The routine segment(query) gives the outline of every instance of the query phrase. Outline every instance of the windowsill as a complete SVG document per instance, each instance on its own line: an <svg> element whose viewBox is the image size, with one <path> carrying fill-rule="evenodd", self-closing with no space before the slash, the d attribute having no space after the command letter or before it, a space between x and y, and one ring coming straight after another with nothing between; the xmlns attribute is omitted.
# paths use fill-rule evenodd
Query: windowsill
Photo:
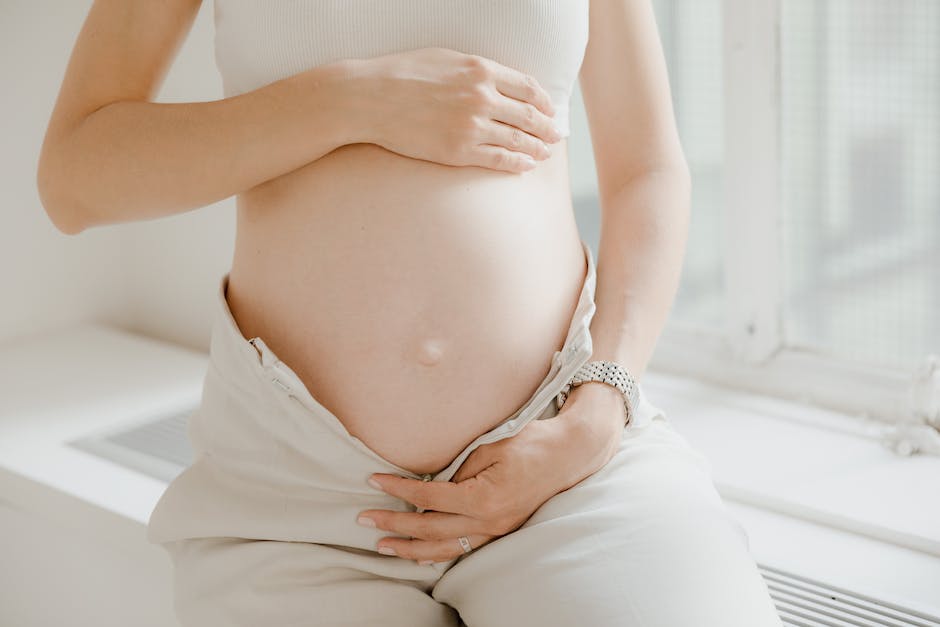
<svg viewBox="0 0 940 627"><path fill-rule="evenodd" d="M752 551L757 561L788 569L936 614L940 608L940 501L935 497L940 479L940 457L926 455L898 456L876 441L850 433L852 417L825 410L725 388L680 377L649 371L644 376L643 389L651 402L662 409L679 432L711 461L714 483L726 504L748 530Z"/></svg>

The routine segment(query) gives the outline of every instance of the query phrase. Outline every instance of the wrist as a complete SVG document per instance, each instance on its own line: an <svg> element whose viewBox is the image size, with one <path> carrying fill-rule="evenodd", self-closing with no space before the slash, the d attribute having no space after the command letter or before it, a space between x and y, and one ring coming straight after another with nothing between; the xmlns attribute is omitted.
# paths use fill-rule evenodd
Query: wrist
<svg viewBox="0 0 940 627"><path fill-rule="evenodd" d="M380 58L350 58L333 63L335 80L334 85L338 96L340 117L337 121L348 139L347 143L380 143L381 135L380 129L381 115L376 108L381 99L377 97L377 80L379 68Z"/></svg>
<svg viewBox="0 0 940 627"><path fill-rule="evenodd" d="M308 130L320 137L329 136L331 145L335 147L358 143L371 143L376 114L372 111L373 99L369 95L369 71L366 65L367 59L342 59L335 62L317 66L289 77L284 82L290 82L292 89L299 92L303 110L308 113L306 118L308 122L315 120L315 126L305 125ZM309 112L315 112L317 116L310 116Z"/></svg>
<svg viewBox="0 0 940 627"><path fill-rule="evenodd" d="M563 436L566 441L571 442L586 454L597 467L603 466L609 459L619 442L625 426L626 414L622 394L614 387L602 382L586 382L571 389L558 418L563 427Z"/></svg>

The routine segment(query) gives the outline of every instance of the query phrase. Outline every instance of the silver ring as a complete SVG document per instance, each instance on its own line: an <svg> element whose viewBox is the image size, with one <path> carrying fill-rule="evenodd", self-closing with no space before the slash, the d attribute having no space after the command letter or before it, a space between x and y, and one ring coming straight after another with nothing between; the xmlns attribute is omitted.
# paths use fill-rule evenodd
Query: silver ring
<svg viewBox="0 0 940 627"><path fill-rule="evenodd" d="M470 553L473 549L467 536L459 536L458 540L465 554L466 553Z"/></svg>

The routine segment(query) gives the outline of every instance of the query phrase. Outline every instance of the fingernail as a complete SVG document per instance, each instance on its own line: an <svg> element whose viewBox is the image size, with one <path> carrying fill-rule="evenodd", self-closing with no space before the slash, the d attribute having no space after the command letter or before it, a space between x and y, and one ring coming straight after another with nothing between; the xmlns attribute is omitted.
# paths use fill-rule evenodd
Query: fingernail
<svg viewBox="0 0 940 627"><path fill-rule="evenodd" d="M371 477L368 480L369 485L376 489L381 490L383 489L381 485L378 481Z"/></svg>
<svg viewBox="0 0 940 627"><path fill-rule="evenodd" d="M423 560L418 562L420 566L421 565L429 565L433 563L433 560Z"/></svg>
<svg viewBox="0 0 940 627"><path fill-rule="evenodd" d="M534 168L536 166L536 162L535 161L531 156L527 155L523 155L522 159L525 165L530 168Z"/></svg>
<svg viewBox="0 0 940 627"><path fill-rule="evenodd" d="M392 556L396 555L396 553L394 549L390 547L384 546L378 548L378 552L385 555L392 555Z"/></svg>
<svg viewBox="0 0 940 627"><path fill-rule="evenodd" d="M368 517L362 516L357 518L357 522L361 525L369 527L376 527L376 524L374 520Z"/></svg>

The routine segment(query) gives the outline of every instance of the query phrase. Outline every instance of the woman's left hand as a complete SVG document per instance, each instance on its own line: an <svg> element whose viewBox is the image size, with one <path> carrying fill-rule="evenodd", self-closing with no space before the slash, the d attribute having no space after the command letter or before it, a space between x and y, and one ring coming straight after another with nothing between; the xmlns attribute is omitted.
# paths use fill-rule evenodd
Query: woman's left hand
<svg viewBox="0 0 940 627"><path fill-rule="evenodd" d="M457 537L467 536L473 550L518 528L548 499L578 483L598 470L608 462L622 433L625 415L621 397L615 389L604 384L585 384L572 390L560 412L552 419L532 420L517 434L478 447L468 456L451 481L424 481L387 474L373 474L384 492L428 511L420 512L400 512L388 510L364 510L359 514L374 521L377 528L408 536L413 539L385 537L379 541L378 549L389 548L398 556L424 563L448 561L464 553Z"/></svg>

